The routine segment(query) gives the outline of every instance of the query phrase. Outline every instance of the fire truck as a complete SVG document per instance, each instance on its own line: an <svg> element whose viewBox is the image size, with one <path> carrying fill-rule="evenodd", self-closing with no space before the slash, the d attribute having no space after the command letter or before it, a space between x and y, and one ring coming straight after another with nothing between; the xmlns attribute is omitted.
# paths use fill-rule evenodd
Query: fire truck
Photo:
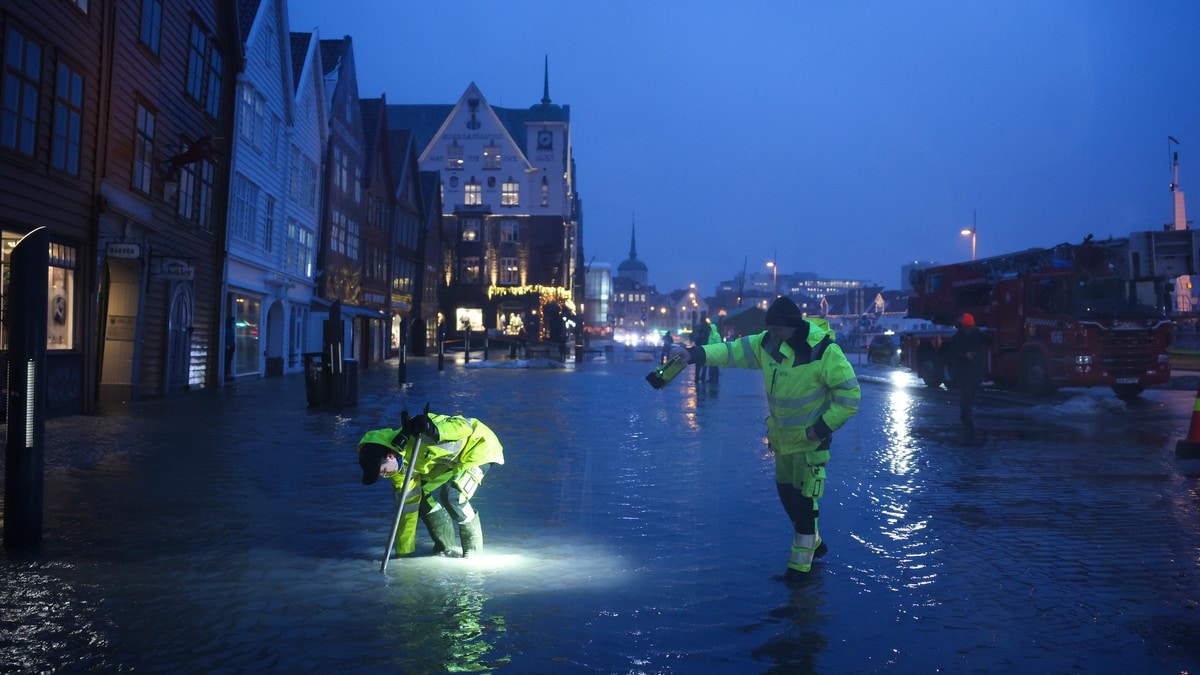
<svg viewBox="0 0 1200 675"><path fill-rule="evenodd" d="M1168 351L1174 325L1167 313L1173 280L1181 274L1193 274L1199 257L1193 231L1161 231L1097 241L1090 236L1080 244L1062 244L971 261L913 270L907 317L927 320L936 327L901 334L903 362L929 386L955 387L955 372L948 354L954 326L968 312L990 339L985 377L999 387L1044 397L1061 387L1110 387L1122 400L1137 397L1148 387L1170 379Z"/></svg>

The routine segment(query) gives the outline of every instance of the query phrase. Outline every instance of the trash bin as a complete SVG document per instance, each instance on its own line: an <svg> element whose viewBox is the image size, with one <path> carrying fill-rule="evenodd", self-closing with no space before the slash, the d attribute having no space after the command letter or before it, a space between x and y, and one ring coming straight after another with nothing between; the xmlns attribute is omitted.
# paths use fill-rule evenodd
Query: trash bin
<svg viewBox="0 0 1200 675"><path fill-rule="evenodd" d="M357 405L358 380L358 364L357 360L351 359L343 359L343 366L344 388L344 398L343 400L345 405Z"/></svg>
<svg viewBox="0 0 1200 675"><path fill-rule="evenodd" d="M305 376L305 384L308 406L321 406L330 402L330 384L331 380L329 371L324 361L322 352L303 354L303 364Z"/></svg>

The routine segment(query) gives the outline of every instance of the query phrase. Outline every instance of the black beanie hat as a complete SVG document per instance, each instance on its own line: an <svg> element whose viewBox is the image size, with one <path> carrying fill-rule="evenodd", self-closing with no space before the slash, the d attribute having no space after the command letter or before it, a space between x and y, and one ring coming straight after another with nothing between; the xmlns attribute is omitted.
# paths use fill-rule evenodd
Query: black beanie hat
<svg viewBox="0 0 1200 675"><path fill-rule="evenodd" d="M804 320L800 309L789 297L781 296L775 300L766 313L765 326L782 326L799 327L803 325Z"/></svg>
<svg viewBox="0 0 1200 675"><path fill-rule="evenodd" d="M379 477L380 467L388 452L394 452L394 449L375 443L366 443L359 450L359 454L360 466L363 470L362 484L366 485L372 485Z"/></svg>

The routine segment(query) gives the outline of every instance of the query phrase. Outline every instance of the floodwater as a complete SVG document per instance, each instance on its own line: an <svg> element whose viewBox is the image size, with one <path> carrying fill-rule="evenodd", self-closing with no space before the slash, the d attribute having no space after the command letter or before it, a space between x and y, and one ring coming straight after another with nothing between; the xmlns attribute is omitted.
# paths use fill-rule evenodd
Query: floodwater
<svg viewBox="0 0 1200 675"><path fill-rule="evenodd" d="M396 362L360 374L359 404L339 414L307 409L301 376L250 381L220 393L136 404L126 417L52 419L47 425L44 537L39 551L0 556L0 654L4 672L484 672L545 673L1182 672L1200 667L1200 461L1176 459L1175 442L1188 433L1194 392L1155 389L1129 407L1104 390L1074 392L1034 406L1018 397L983 395L974 438L962 434L950 393L890 381L890 374L863 367L862 411L835 438L820 526L831 551L802 583L782 580L791 537L763 442L765 403L758 373L724 369L717 384L694 385L688 371L662 392L642 379L654 364L621 353L564 369L486 367L410 359L407 384L397 384ZM490 471L476 500L485 528L485 554L471 559L433 557L422 528L416 555L379 567L394 513L388 486L361 486L353 445L365 429L398 425L401 410L419 411L428 401L436 412L461 412L489 423L505 445L506 463Z"/></svg>

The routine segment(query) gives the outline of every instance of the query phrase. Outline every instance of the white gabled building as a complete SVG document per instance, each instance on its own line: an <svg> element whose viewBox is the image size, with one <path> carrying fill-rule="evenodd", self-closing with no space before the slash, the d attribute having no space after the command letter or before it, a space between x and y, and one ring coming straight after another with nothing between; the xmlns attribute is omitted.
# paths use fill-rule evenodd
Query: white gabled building
<svg viewBox="0 0 1200 675"><path fill-rule="evenodd" d="M291 32L294 117L290 129L289 196L284 227L284 273L290 279L296 280L296 286L288 291L294 303L284 317L291 327L287 349L289 359L299 359L304 352L320 352L322 348L322 321L328 313L314 306L315 293L316 259L319 244L322 203L322 169L329 131L327 120L326 97L318 34L314 32Z"/></svg>
<svg viewBox="0 0 1200 675"><path fill-rule="evenodd" d="M443 270L447 288L442 302L447 332L454 333L466 328L559 341L569 339L568 332L584 299L580 203L575 188L575 168L571 143L569 107L550 103L547 73L542 102L523 109L492 107L475 84L471 83L455 105L388 105L388 129L411 129L418 143L421 171L439 172L443 209L443 240L447 253Z"/></svg>
<svg viewBox="0 0 1200 675"><path fill-rule="evenodd" d="M221 371L225 377L276 375L301 370L308 315L313 293L313 264L320 199L318 175L321 157L323 119L322 90L315 34L289 34L286 0L264 0L239 4L244 69L238 74L233 138L222 317L224 359Z"/></svg>

